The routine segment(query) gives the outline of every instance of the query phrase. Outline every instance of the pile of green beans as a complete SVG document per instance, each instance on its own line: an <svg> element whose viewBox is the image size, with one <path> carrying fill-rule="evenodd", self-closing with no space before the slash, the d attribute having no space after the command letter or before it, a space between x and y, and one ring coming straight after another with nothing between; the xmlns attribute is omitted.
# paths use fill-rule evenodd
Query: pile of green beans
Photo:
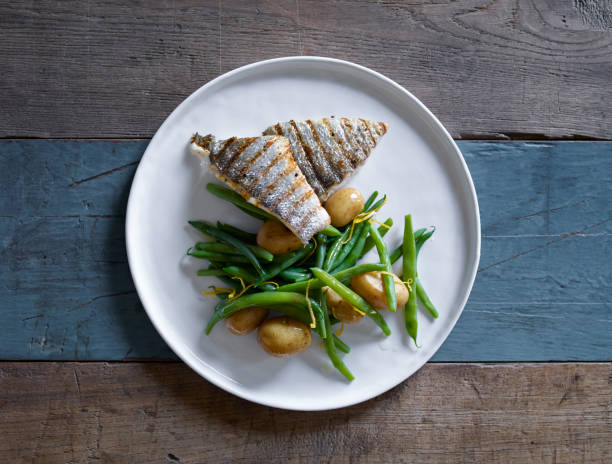
<svg viewBox="0 0 612 464"><path fill-rule="evenodd" d="M201 221L189 221L190 225L212 241L199 241L186 251L188 256L210 261L209 267L197 270L197 276L217 278L234 291L219 290L219 301L204 331L208 335L217 323L244 308L262 306L295 319L307 325L322 339L332 364L349 382L355 378L338 353L349 353L351 348L332 331L332 325L340 322L327 307L326 294L331 290L367 316L387 336L392 333L381 313L350 287L350 278L368 272L381 272L388 309L394 312L397 305L392 265L402 257L402 281L412 283L409 298L404 309L405 328L416 344L417 328L417 299L421 302L433 317L438 317L438 313L418 277L416 262L421 247L434 233L435 228L412 230L412 219L410 215L405 217L403 242L391 252L383 239L394 223L391 218L375 227L370 216L385 203L386 195L377 200L378 192L374 192L364 203L360 218L341 228L329 226L317 233L311 241L294 251L281 255L275 255L258 246L256 231L247 231L226 223L218 222L214 225ZM253 205L229 188L209 183L205 188L212 194L231 203L250 216L263 221L275 218L271 214ZM372 248L377 248L379 263L358 263Z"/></svg>

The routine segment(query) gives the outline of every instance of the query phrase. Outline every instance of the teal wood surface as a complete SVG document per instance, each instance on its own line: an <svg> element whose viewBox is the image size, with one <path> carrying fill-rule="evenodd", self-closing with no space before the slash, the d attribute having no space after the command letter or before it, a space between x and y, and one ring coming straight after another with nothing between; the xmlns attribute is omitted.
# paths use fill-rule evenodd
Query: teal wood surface
<svg viewBox="0 0 612 464"><path fill-rule="evenodd" d="M435 357L434 361L491 361L612 360L612 142L566 142L544 143L501 142L459 142L472 174L480 202L483 236L480 269L469 302L455 329ZM175 358L151 325L134 290L127 263L124 241L124 213L132 177L148 141L74 141L0 140L0 177L3 187L0 202L0 359L72 360L119 360L129 358Z"/></svg>

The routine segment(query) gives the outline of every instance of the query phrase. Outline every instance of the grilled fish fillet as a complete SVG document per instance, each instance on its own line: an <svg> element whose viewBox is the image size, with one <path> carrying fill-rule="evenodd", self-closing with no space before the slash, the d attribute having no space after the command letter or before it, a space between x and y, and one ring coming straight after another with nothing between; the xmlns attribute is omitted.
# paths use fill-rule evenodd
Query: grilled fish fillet
<svg viewBox="0 0 612 464"><path fill-rule="evenodd" d="M317 120L295 121L282 122L270 127L264 131L264 135L282 135L290 140L294 158L301 170L321 201L325 201L337 186L346 180L368 157L380 138L387 132L388 124L355 118L339 118L331 117Z"/></svg>
<svg viewBox="0 0 612 464"><path fill-rule="evenodd" d="M313 235L330 224L330 218L292 156L290 141L282 136L265 136L245 138L234 137L224 140L216 140L213 135L202 136L196 133L192 138L191 148L194 153L208 158L210 162L210 169L219 179L227 184L247 200L275 216L297 236L303 243L307 243Z"/></svg>

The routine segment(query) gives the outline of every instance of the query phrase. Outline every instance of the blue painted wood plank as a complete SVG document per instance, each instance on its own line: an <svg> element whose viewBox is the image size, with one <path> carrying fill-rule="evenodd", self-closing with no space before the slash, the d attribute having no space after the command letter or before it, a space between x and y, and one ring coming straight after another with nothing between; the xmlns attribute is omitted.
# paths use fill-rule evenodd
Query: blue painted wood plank
<svg viewBox="0 0 612 464"><path fill-rule="evenodd" d="M609 263L612 249L612 142L507 143L464 142L459 143L471 170L479 196L483 229L482 261L471 298L457 326L434 359L448 361L612 360L612 267ZM126 262L123 233L125 206L133 173L148 141L0 141L0 178L4 187L0 202L0 359L109 360L146 357L173 358L172 354L150 324L135 293Z"/></svg>

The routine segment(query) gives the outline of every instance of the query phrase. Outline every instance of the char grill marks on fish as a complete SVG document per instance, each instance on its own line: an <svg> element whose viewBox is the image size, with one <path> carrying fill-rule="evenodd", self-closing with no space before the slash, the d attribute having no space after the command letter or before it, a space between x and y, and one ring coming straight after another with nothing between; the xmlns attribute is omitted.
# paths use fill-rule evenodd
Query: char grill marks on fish
<svg viewBox="0 0 612 464"><path fill-rule="evenodd" d="M317 232L329 225L330 218L292 156L291 145L288 139L278 135L242 138L232 138L218 141L213 135L202 136L196 133L192 139L192 147L196 153L209 157L210 169L223 181L249 201L279 218L287 227L305 243Z"/></svg>
<svg viewBox="0 0 612 464"><path fill-rule="evenodd" d="M386 132L388 127L386 123L378 122L355 118L339 118L331 117L317 120L295 121L280 122L264 131L264 135L281 135L287 138L291 144L294 159L321 201L326 200L332 189L354 173L359 166L366 160L380 139Z"/></svg>

